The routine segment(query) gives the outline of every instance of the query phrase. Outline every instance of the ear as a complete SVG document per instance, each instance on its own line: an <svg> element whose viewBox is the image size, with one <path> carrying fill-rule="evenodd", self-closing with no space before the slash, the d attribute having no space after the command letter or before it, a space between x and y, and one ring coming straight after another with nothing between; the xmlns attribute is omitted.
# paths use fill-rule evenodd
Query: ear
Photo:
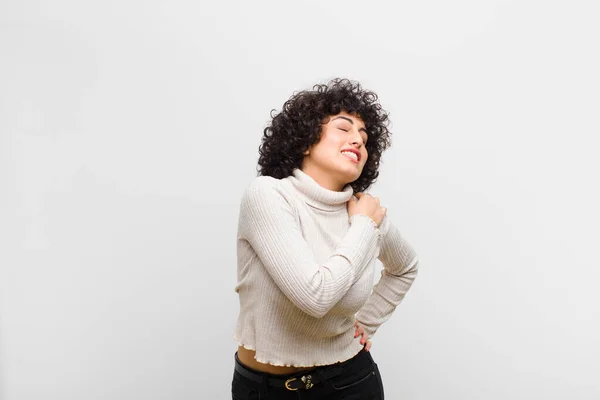
<svg viewBox="0 0 600 400"><path fill-rule="evenodd" d="M305 156L310 154L310 150L308 149L303 153Z"/></svg>

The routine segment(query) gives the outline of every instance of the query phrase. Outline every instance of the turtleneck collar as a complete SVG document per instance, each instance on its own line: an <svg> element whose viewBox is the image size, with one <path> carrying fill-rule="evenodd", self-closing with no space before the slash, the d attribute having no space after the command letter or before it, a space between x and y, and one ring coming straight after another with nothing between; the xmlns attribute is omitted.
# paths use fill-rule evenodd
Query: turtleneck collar
<svg viewBox="0 0 600 400"><path fill-rule="evenodd" d="M344 187L342 191L335 191L327 189L318 184L312 177L305 173L297 167L287 179L292 183L292 184L302 195L305 201L310 205L316 208L328 211L335 211L346 207L346 202L353 196L353 189L349 184Z"/></svg>

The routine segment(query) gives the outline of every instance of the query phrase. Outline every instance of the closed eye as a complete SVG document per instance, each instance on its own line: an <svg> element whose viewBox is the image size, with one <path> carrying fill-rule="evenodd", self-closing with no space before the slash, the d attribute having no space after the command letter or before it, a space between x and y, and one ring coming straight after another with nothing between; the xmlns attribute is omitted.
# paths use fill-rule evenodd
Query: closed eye
<svg viewBox="0 0 600 400"><path fill-rule="evenodd" d="M345 132L349 132L351 130L349 129L344 129L343 127L339 127L337 128ZM368 137L364 137L366 138L363 138L363 142L365 146L366 145L368 140Z"/></svg>

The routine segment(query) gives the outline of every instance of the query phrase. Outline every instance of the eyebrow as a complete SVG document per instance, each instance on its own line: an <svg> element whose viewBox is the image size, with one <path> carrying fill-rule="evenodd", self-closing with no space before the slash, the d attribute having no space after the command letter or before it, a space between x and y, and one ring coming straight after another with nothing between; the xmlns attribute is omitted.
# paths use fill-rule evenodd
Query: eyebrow
<svg viewBox="0 0 600 400"><path fill-rule="evenodd" d="M351 119L343 116L339 116L333 119L334 120L339 119L343 119L347 121L353 125L354 123L355 122ZM360 128L359 131L362 131L368 135L366 128Z"/></svg>

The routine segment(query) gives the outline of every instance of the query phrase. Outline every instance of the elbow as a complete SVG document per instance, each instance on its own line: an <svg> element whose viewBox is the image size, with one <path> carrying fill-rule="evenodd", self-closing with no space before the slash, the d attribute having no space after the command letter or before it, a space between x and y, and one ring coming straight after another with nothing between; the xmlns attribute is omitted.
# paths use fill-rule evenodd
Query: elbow
<svg viewBox="0 0 600 400"><path fill-rule="evenodd" d="M410 266L408 270L408 271L414 273L416 276L418 273L419 261L418 257L415 257Z"/></svg>
<svg viewBox="0 0 600 400"><path fill-rule="evenodd" d="M332 307L328 306L313 304L307 305L309 304L304 304L300 309L307 314L314 318L319 319L323 318L330 311Z"/></svg>
<svg viewBox="0 0 600 400"><path fill-rule="evenodd" d="M326 316L331 310L334 306L336 302L334 298L326 298L312 297L306 296L300 301L295 304L300 310L314 318L320 319Z"/></svg>
<svg viewBox="0 0 600 400"><path fill-rule="evenodd" d="M341 298L345 295L352 285L352 279L335 279L328 272L330 268L324 267L315 274L310 277L307 283L295 286L294 290L287 297L304 313L316 319L320 319L326 316L336 305Z"/></svg>
<svg viewBox="0 0 600 400"><path fill-rule="evenodd" d="M320 319L324 317L329 313L349 287L330 280L325 279L325 275L321 270L316 275L312 276L308 287L300 293L296 293L296 305L305 313L316 319Z"/></svg>
<svg viewBox="0 0 600 400"><path fill-rule="evenodd" d="M403 275L403 276L412 280L416 279L417 275L418 275L419 261L417 257L415 257L411 262Z"/></svg>
<svg viewBox="0 0 600 400"><path fill-rule="evenodd" d="M419 261L416 256L411 262L407 264L399 271L391 271L384 269L385 272L389 275L394 276L399 278L416 277L418 273L418 267Z"/></svg>
<svg viewBox="0 0 600 400"><path fill-rule="evenodd" d="M310 316L316 319L321 319L328 313L326 312L314 312L309 314Z"/></svg>

